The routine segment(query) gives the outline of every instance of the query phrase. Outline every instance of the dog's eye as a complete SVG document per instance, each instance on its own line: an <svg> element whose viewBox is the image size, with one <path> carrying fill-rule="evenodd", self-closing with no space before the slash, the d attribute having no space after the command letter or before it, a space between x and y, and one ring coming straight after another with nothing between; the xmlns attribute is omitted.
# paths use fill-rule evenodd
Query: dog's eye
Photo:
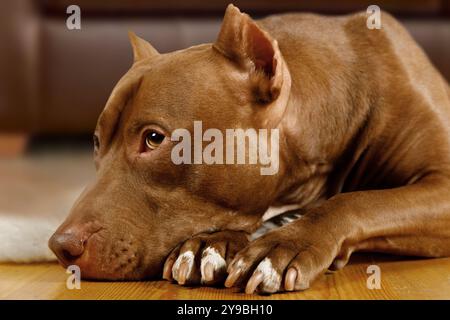
<svg viewBox="0 0 450 320"><path fill-rule="evenodd" d="M159 133L159 132L152 130L146 134L145 141L146 147L152 150L156 149L163 141L165 137L164 135Z"/></svg>

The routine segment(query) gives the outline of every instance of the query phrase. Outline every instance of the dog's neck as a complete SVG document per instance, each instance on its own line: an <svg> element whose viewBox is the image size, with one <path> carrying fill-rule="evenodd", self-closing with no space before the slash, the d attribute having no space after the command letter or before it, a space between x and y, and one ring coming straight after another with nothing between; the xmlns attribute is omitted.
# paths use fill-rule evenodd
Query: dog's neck
<svg viewBox="0 0 450 320"><path fill-rule="evenodd" d="M284 96L289 98L285 104L284 112L278 126L282 138L280 144L280 178L277 198L273 205L284 205L294 203L300 203L302 207L306 207L337 193L339 188L329 187L338 184L342 185L344 174L339 178L341 181L330 183L329 179L338 164L351 144L356 144L359 149L360 140L354 138L369 116L369 107L362 101L350 101L347 96L350 90L358 90L346 87L345 82L335 83L328 79L321 83L302 81L301 77L305 70L290 70L289 85L289 93ZM347 126L349 115L353 115L352 127ZM333 118L323 122L323 114L328 114ZM311 95L319 97L313 101L306 98ZM365 93L355 94L358 98ZM307 71L314 73L314 69Z"/></svg>

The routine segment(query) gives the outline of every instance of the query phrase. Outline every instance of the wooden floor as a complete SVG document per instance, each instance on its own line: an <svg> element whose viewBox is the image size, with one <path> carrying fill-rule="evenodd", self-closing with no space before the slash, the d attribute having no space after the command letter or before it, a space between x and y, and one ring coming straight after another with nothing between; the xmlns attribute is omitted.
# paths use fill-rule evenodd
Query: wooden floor
<svg viewBox="0 0 450 320"><path fill-rule="evenodd" d="M56 264L49 263L45 264L20 265L8 264L0 265L0 299L450 299L450 258L440 259L410 259L388 256L371 254L355 255L350 265L336 273L323 275L309 290L302 292L277 294L270 296L246 295L235 289L211 288L190 288L182 287L163 281L129 282L93 282L81 281L81 289L68 290L66 286L66 280L68 276L63 268ZM373 264L378 265L381 270L381 289L368 289L366 284L368 276L367 267Z"/></svg>

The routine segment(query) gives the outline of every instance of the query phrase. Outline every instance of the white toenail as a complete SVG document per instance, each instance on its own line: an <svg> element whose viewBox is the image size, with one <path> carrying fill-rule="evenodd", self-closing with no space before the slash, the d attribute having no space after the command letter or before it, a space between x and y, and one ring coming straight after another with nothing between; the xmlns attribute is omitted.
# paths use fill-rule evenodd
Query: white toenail
<svg viewBox="0 0 450 320"><path fill-rule="evenodd" d="M271 293L276 292L279 290L281 283L281 277L278 273L273 267L270 259L266 257L258 266L254 272L260 271L263 275L263 281L260 285L260 289L264 292Z"/></svg>
<svg viewBox="0 0 450 320"><path fill-rule="evenodd" d="M245 266L245 264L242 258L240 259L236 262L236 263L234 267L236 269L243 269Z"/></svg>
<svg viewBox="0 0 450 320"><path fill-rule="evenodd" d="M192 251L186 251L178 257L173 266L172 271L172 277L176 280L178 280L178 272L180 265L183 261L187 261L188 265L188 271L186 276L189 277L191 273L193 266L195 257Z"/></svg>
<svg viewBox="0 0 450 320"><path fill-rule="evenodd" d="M212 264L214 268L214 272L220 272L225 271L226 267L226 262L224 259L216 249L211 247L207 247L203 252L203 255L201 261L201 272L202 282L204 281L205 275L205 267L207 263L208 263Z"/></svg>

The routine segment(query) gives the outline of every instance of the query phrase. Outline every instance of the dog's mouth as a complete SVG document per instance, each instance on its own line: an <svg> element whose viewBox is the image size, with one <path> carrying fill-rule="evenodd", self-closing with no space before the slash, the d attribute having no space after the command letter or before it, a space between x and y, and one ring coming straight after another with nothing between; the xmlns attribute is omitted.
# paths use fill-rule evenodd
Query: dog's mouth
<svg viewBox="0 0 450 320"><path fill-rule="evenodd" d="M78 261L82 279L109 280L113 280L117 281L124 280L140 280L148 277L152 269L147 260L145 252L145 246L139 244L139 241L131 235L122 236L115 239L106 239L101 232L92 236L86 247L86 252Z"/></svg>

